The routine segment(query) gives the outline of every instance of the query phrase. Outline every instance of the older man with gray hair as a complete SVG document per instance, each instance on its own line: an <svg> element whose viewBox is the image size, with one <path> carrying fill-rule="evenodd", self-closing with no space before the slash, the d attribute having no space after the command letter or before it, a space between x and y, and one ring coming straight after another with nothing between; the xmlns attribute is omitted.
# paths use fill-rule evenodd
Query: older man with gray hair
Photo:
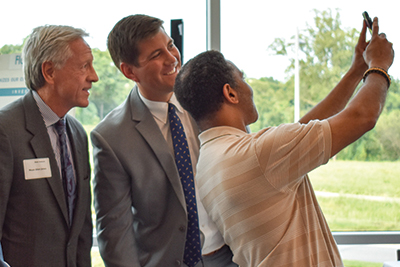
<svg viewBox="0 0 400 267"><path fill-rule="evenodd" d="M35 28L25 44L23 51L23 62L26 85L31 90L24 96L0 110L0 240L3 250L5 261L13 267L40 266L59 267L91 266L92 226L91 214L90 171L87 135L79 122L67 113L73 106L86 107L88 103L89 89L98 78L92 64L93 60L91 49L83 38L88 35L82 30L67 26L49 25Z"/></svg>

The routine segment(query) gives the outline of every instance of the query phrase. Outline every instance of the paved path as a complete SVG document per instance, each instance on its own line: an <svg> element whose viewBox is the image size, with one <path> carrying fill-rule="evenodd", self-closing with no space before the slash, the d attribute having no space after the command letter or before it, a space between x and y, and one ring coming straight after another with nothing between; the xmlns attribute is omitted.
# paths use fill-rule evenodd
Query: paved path
<svg viewBox="0 0 400 267"><path fill-rule="evenodd" d="M342 193L335 193L319 191L315 191L316 196L329 197L344 197L362 199L371 200L385 202L390 201L400 203L400 198L392 197L373 196L363 195L350 194Z"/></svg>
<svg viewBox="0 0 400 267"><path fill-rule="evenodd" d="M353 260L369 262L377 262L382 264L386 261L397 261L397 250L400 249L400 244L395 245L338 245L341 256L343 260Z"/></svg>

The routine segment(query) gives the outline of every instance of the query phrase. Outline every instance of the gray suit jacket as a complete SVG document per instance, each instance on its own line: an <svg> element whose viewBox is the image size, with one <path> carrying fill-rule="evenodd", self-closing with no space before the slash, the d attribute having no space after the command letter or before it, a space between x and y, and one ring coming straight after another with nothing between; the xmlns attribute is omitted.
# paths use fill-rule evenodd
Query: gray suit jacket
<svg viewBox="0 0 400 267"><path fill-rule="evenodd" d="M91 133L94 158L94 199L97 218L97 226L98 240L100 252L107 267L114 266L181 266L182 262L186 235L187 220L185 199L174 158L162 134L151 113L139 97L136 86L123 104L111 112ZM192 125L198 133L193 120Z"/></svg>
<svg viewBox="0 0 400 267"><path fill-rule="evenodd" d="M92 243L92 226L90 204L91 200L90 191L90 172L87 136L82 126L75 119L68 115L66 117L76 173L77 185L77 194L76 205L73 222L69 226L67 207L61 178L49 137L42 117L31 92L23 97L0 110L0 237L5 259L12 267L19 267L33 266L66 267L81 266L86 267L91 265L90 254ZM23 160L49 157L52 177L30 180L25 180Z"/></svg>

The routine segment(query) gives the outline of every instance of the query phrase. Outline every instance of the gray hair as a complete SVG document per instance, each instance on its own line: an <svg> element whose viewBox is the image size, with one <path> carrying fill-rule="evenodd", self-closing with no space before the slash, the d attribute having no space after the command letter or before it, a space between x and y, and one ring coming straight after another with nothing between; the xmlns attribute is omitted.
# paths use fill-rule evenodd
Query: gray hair
<svg viewBox="0 0 400 267"><path fill-rule="evenodd" d="M57 69L61 68L72 55L69 45L74 40L88 36L88 35L84 30L75 28L68 26L46 25L35 28L27 40L25 44L22 52L23 66L26 86L30 89L37 90L45 85L45 80L42 71L42 64L45 62L53 62Z"/></svg>

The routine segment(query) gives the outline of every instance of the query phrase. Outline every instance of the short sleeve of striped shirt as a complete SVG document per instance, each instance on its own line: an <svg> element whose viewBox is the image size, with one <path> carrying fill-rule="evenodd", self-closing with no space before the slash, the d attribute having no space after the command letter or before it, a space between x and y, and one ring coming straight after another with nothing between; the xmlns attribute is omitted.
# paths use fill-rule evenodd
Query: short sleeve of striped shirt
<svg viewBox="0 0 400 267"><path fill-rule="evenodd" d="M259 161L259 164L266 177L269 181L276 189L285 191L296 185L302 178L306 174L317 167L328 162L331 151L331 132L328 120L316 120L305 124L295 123L289 124L285 124L275 127L268 128L257 133L254 138L255 152Z"/></svg>

